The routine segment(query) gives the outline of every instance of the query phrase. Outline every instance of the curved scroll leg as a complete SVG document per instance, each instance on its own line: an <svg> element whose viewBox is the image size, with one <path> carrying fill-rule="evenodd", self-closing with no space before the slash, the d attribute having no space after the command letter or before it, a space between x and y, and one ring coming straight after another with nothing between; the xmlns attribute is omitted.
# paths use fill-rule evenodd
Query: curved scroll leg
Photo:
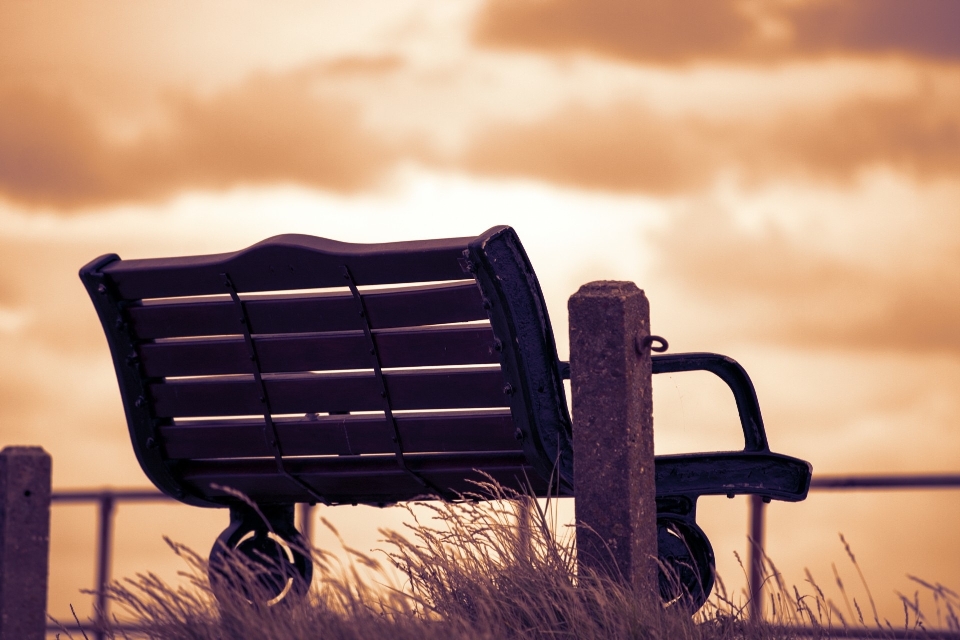
<svg viewBox="0 0 960 640"><path fill-rule="evenodd" d="M657 521L658 534L659 586L661 598L666 606L680 606L694 613L707 601L715 581L715 561L712 546L701 528L691 519L667 513L659 513Z"/></svg>
<svg viewBox="0 0 960 640"><path fill-rule="evenodd" d="M222 601L239 596L256 606L273 606L281 602L291 602L303 597L307 592L312 579L313 565L303 538L294 526L294 505L260 506L263 517L247 505L230 507L231 523L220 535L210 553L208 572L211 586L217 598Z"/></svg>

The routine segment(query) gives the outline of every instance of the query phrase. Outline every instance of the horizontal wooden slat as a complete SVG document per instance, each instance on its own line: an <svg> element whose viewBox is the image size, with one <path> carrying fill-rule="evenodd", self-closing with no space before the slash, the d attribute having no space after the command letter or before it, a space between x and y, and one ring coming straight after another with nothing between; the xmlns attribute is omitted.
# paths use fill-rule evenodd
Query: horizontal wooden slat
<svg viewBox="0 0 960 640"><path fill-rule="evenodd" d="M381 365L385 368L497 363L499 359L492 330L488 325L428 327L381 330L374 334ZM373 368L368 339L362 331L322 333L256 336L254 341L261 371L268 373ZM220 375L250 373L253 367L245 339L239 336L144 343L138 347L144 372L149 377Z"/></svg>
<svg viewBox="0 0 960 640"><path fill-rule="evenodd" d="M473 238L461 238L375 244L352 244L303 235L290 234L273 237L238 252L202 256L116 261L101 268L125 300L148 298L216 294L224 291L222 274L227 272L239 291L244 292L335 287L344 284L342 268L346 264L358 285L386 284L463 279L468 276L461 267L462 252Z"/></svg>
<svg viewBox="0 0 960 640"><path fill-rule="evenodd" d="M403 329L383 330L374 334L382 366L392 367L442 366L464 364L498 364L500 359L495 337L489 324L468 326L430 327Z"/></svg>
<svg viewBox="0 0 960 640"><path fill-rule="evenodd" d="M291 460L286 462L287 470L309 484L315 491L333 502L379 504L411 499L429 492L413 478L400 469L394 456L363 456ZM488 473L503 486L523 490L529 482L540 495L545 492L547 484L526 462L522 453L500 453L496 454L416 454L403 457L409 468L418 472L441 489L462 493L479 491L474 481L489 481L477 469ZM230 487L261 503L312 501L313 497L296 483L278 472L273 460L251 460L247 461L185 461L180 468L183 480L201 494L208 496L225 497L225 493L211 488L211 484Z"/></svg>
<svg viewBox="0 0 960 640"><path fill-rule="evenodd" d="M363 297L370 324L374 328L386 328L463 322L487 319L480 293L473 281L396 288L364 292ZM244 303L252 334L304 333L363 329L363 319L359 317L355 300L349 292L336 293L282 294L249 298ZM180 301L149 301L131 305L127 310L135 334L142 340L178 337L243 334L240 316L234 302L229 297Z"/></svg>
<svg viewBox="0 0 960 640"><path fill-rule="evenodd" d="M385 380L393 410L488 408L509 406L509 397L505 395L503 377L499 367L459 369L423 369L385 373ZM265 375L264 380L272 412L278 414L374 411L383 409L383 402L377 380L373 373L348 373L332 374L309 373L299 374ZM263 414L264 409L259 388L251 375L175 380L149 386L155 415L159 417L195 417Z"/></svg>
<svg viewBox="0 0 960 640"><path fill-rule="evenodd" d="M515 429L509 410L497 411L405 413L396 414L396 419L404 452L500 451L519 450L520 444L515 437ZM382 414L368 415L317 416L296 418L282 417L274 420L279 434L284 456L381 454L394 452L393 430ZM264 436L264 420L227 420L199 421L163 426L159 430L167 457L173 459L220 459L246 457L273 457L274 453Z"/></svg>

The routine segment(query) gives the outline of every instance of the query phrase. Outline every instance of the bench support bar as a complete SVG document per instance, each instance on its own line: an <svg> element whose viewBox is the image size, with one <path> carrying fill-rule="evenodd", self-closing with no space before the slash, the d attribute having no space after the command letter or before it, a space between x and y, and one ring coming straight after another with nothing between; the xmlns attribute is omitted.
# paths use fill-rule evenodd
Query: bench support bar
<svg viewBox="0 0 960 640"><path fill-rule="evenodd" d="M374 371L382 400L385 421L391 432L391 439L394 444L397 464L403 471L411 476L424 488L425 492L441 496L446 495L441 489L435 486L419 474L409 468L404 458L403 444L393 409L389 392L382 369L382 365L376 343L373 336L368 314L365 304L350 270L348 266L342 265L342 271L355 301L357 310L368 346Z"/></svg>
<svg viewBox="0 0 960 640"><path fill-rule="evenodd" d="M228 273L222 273L221 276L235 306L244 337L247 346L252 367L252 372L260 393L259 400L263 406L264 426L264 436L268 445L272 448L278 472L288 478L308 493L314 500L323 504L329 504L328 500L317 492L307 483L287 470L284 464L282 445L278 431L272 417L272 412L269 395L263 381L259 359L251 332L250 321L243 303L233 282Z"/></svg>

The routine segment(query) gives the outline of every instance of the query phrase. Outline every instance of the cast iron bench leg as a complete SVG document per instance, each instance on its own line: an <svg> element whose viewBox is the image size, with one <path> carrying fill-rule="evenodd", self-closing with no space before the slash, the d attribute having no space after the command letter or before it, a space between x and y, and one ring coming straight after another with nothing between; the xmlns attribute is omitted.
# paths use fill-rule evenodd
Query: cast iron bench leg
<svg viewBox="0 0 960 640"><path fill-rule="evenodd" d="M208 569L211 586L219 599L242 597L254 604L271 606L280 602L303 597L309 589L312 577L313 567L310 551L300 533L294 526L294 505L259 506L261 514L246 505L230 506L230 524L220 535L211 550Z"/></svg>

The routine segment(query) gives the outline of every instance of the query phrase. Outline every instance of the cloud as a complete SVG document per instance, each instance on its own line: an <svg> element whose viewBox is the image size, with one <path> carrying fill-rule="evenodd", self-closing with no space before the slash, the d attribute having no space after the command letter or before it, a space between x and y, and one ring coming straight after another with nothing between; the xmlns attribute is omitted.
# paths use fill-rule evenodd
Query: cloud
<svg viewBox="0 0 960 640"><path fill-rule="evenodd" d="M960 229L951 212L921 212L908 225L890 224L890 214L878 211L871 223L884 230L877 239L863 233L861 224L854 235L845 239L846 251L827 250L814 233L793 233L771 222L754 229L744 228L729 211L707 205L674 218L667 230L652 237L659 254L658 276L680 288L680 295L710 311L702 316L723 324L745 341L759 340L805 347L830 347L907 352L939 352L960 356L960 300L955 296L960 287L960 246L955 242L938 245L926 230L935 228L954 238Z"/></svg>
<svg viewBox="0 0 960 640"><path fill-rule="evenodd" d="M53 96L46 96L36 92L21 92L5 91L0 97L0 187L6 195L26 201L76 201L91 197L97 193L109 190L110 173L106 156L105 143L98 134L91 119L74 106Z"/></svg>
<svg viewBox="0 0 960 640"><path fill-rule="evenodd" d="M452 159L429 145L430 133L381 123L378 130L366 127L356 102L335 95L341 81L360 77L365 87L385 74L395 74L403 61L391 57L353 58L310 66L289 74L256 76L229 90L204 98L182 92L169 94L161 103L160 116L121 137L93 113L61 94L28 89L0 91L0 194L12 201L67 210L90 205L162 199L190 189L225 189L237 185L290 183L348 193L370 188L403 159L443 168L455 167L487 176L532 178L569 186L608 191L672 194L705 188L729 171L748 182L788 179L851 181L864 169L884 165L918 178L956 176L960 169L960 115L955 108L957 96L946 88L954 74L946 73L894 95L856 96L812 105L771 106L769 112L714 114L665 111L633 99L593 108L570 102L543 119L522 123L479 119L465 128L473 133L464 151Z"/></svg>
<svg viewBox="0 0 960 640"><path fill-rule="evenodd" d="M633 2L629 0L550 0L534 2L512 2L508 0L493 0L479 16L476 30L477 40L483 45L514 47L552 51L579 50L617 57L662 62L683 62L708 52L713 55L734 55L752 35L753 28L748 18L731 4L709 0L692 0L680 3L657 0L650 2Z"/></svg>
<svg viewBox="0 0 960 640"><path fill-rule="evenodd" d="M328 76L345 76L349 77L382 76L395 72L403 68L404 60L401 56L393 54L374 56L344 56L329 63L318 65L318 69Z"/></svg>
<svg viewBox="0 0 960 640"><path fill-rule="evenodd" d="M478 173L502 176L531 177L557 183L604 190L670 192L698 186L706 182L719 159L714 151L703 156L705 131L702 123L661 116L640 105L623 103L603 111L572 105L542 121L527 125L507 125L482 129L461 161L467 168Z"/></svg>
<svg viewBox="0 0 960 640"><path fill-rule="evenodd" d="M234 88L205 99L182 93L169 94L165 101L163 124L144 128L129 140L117 140L94 115L65 96L31 89L8 89L0 93L0 194L25 204L70 207L110 202L162 198L182 190L198 188L219 189L239 184L289 182L341 191L355 191L376 182L395 157L395 151L366 129L353 103L316 95L311 82L296 74L254 77Z"/></svg>
<svg viewBox="0 0 960 640"><path fill-rule="evenodd" d="M533 178L592 189L660 193L675 193L706 187L722 173L732 171L749 183L786 178L848 183L867 167L886 166L919 178L956 176L960 169L960 115L950 97L924 91L893 98L854 98L820 109L787 108L762 117L737 115L720 120L700 116L663 114L638 103L620 103L604 109L570 106L545 119L531 124L508 124L483 128L461 160L465 168L482 174Z"/></svg>
<svg viewBox="0 0 960 640"><path fill-rule="evenodd" d="M106 347L102 339L91 340L91 336L103 335L96 314L77 274L80 267L105 251L93 240L69 241L52 241L48 239L19 239L0 237L0 335L6 333L7 339L41 345L53 353L76 355L98 353ZM6 320L11 331L3 332L4 316ZM16 368L16 362L11 360L11 367Z"/></svg>
<svg viewBox="0 0 960 640"><path fill-rule="evenodd" d="M772 126L761 127L745 140L744 149L753 159L752 173L763 175L765 168L790 169L813 175L834 176L846 180L868 165L885 165L918 177L955 176L960 169L960 115L951 104L955 98L937 95L923 90L910 95L890 99L872 98L855 98L822 112L788 111L779 116Z"/></svg>
<svg viewBox="0 0 960 640"><path fill-rule="evenodd" d="M898 0L816 0L787 6L785 14L794 32L793 47L800 53L902 53L951 60L960 59L960 4L952 0L913 0L909 3Z"/></svg>
<svg viewBox="0 0 960 640"><path fill-rule="evenodd" d="M960 59L960 40L956 36L960 23L960 6L952 0L917 0L907 3L897 0L808 0L804 2L757 3L746 0L711 1L705 0L632 2L628 0L539 0L529 1L493 0L478 16L475 35L481 45L553 52L580 51L643 63L675 64L707 59L756 60L778 60L787 57L829 54L858 54L897 53L951 60Z"/></svg>

